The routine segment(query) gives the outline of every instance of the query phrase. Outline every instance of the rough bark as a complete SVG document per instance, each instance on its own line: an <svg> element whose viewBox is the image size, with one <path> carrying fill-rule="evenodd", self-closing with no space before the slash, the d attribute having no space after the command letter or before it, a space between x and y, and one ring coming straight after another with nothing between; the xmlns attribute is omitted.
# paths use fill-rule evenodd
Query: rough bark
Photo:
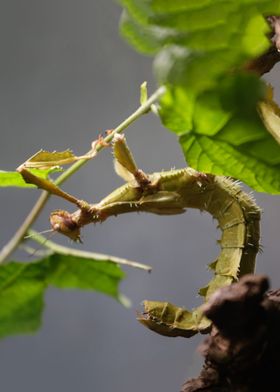
<svg viewBox="0 0 280 392"><path fill-rule="evenodd" d="M227 287L222 288L216 292L204 307L204 314L213 321L213 326L209 336L200 347L200 350L205 357L205 363L199 377L188 381L183 385L181 392L241 392L280 391L280 333L280 290L267 292L268 286L268 280L265 276L245 275L239 282Z"/></svg>

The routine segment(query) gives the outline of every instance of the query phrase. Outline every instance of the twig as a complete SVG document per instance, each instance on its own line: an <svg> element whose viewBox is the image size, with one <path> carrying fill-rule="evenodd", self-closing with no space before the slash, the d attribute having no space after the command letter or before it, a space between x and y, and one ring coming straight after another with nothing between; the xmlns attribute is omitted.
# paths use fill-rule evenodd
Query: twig
<svg viewBox="0 0 280 392"><path fill-rule="evenodd" d="M27 217L14 235L6 245L2 249L0 253L0 264L5 262L9 256L13 253L20 243L28 230L32 225L42 210L50 196L49 192L43 191ZM148 100L118 126L109 134L104 139L104 144L98 143L95 148L96 153L100 152L106 144L110 143L116 133L121 133L131 124L144 114L148 112L153 104L165 93L165 87L162 86L153 93ZM61 184L88 162L88 159L83 159L76 162L58 177L55 182L56 186ZM92 149L86 154L92 154Z"/></svg>
<svg viewBox="0 0 280 392"><path fill-rule="evenodd" d="M79 250L63 246L56 243L52 241L47 239L39 233L35 231L30 229L27 233L33 238L31 239L35 241L41 245L54 252L70 256L94 259L97 261L109 261L118 264L126 265L127 266L137 268L151 272L152 268L151 266L134 261L129 260L105 254L97 253L86 251Z"/></svg>

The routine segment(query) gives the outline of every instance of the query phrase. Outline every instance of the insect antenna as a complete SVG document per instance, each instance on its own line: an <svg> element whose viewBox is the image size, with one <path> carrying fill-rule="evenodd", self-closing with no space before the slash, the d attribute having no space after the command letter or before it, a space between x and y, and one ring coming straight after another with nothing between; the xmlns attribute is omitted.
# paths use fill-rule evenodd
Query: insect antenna
<svg viewBox="0 0 280 392"><path fill-rule="evenodd" d="M52 232L53 233L56 231L52 229L48 229L43 231L42 231L35 234L35 233L28 235L24 237L24 240L29 239L33 237L36 237L37 234L44 234ZM49 239L49 235L46 239L47 240Z"/></svg>

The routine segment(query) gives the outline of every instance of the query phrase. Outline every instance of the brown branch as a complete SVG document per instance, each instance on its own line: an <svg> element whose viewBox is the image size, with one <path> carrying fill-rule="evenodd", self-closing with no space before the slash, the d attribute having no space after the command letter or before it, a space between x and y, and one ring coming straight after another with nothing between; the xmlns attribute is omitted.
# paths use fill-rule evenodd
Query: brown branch
<svg viewBox="0 0 280 392"><path fill-rule="evenodd" d="M205 340L200 349L205 358L205 364L198 378L187 381L180 392L245 392L276 391L280 390L280 380L279 376L280 368L280 290L267 292L268 286L268 279L263 276L246 275L236 284L218 290L204 307L204 314L213 321L213 327L209 337Z"/></svg>

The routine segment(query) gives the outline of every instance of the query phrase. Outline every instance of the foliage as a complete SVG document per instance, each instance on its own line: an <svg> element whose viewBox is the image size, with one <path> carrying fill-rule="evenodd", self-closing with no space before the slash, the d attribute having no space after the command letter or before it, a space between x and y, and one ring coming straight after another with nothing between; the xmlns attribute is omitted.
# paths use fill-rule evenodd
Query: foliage
<svg viewBox="0 0 280 392"><path fill-rule="evenodd" d="M0 171L0 187L11 187L34 188L35 186L34 184L26 183L20 174L20 173L16 172ZM38 170L40 169L32 169L32 174L38 176L38 177L43 179L47 179L49 174L54 171L58 170L59 169L55 169L51 168L53 169Z"/></svg>
<svg viewBox="0 0 280 392"><path fill-rule="evenodd" d="M186 159L191 167L204 172L227 175L243 181L256 190L271 193L280 193L280 147L266 128L259 114L258 101L265 99L266 88L261 80L255 75L246 71L246 65L254 58L262 54L270 46L266 35L270 30L263 15L276 14L280 12L280 6L278 1L237 0L233 1L213 0L194 1L176 0L171 2L166 0L121 0L124 9L121 25L121 32L129 42L140 52L155 56L154 65L158 83L167 85L167 92L161 100L160 115L164 125L177 134Z"/></svg>
<svg viewBox="0 0 280 392"><path fill-rule="evenodd" d="M94 290L111 296L119 300L118 283L125 277L119 266L110 262L96 260L57 253L53 253L35 262L26 263L18 262L11 262L0 267L0 337L4 337L11 334L24 333L29 333L37 330L41 323L41 316L44 304L44 294L46 289L50 286L65 289L71 289Z"/></svg>
<svg viewBox="0 0 280 392"><path fill-rule="evenodd" d="M272 98L272 91L261 81L256 73L249 72L251 61L264 53L269 47L269 28L265 16L280 14L280 0L119 0L123 8L120 26L121 33L136 50L146 55L154 56L154 71L161 89L148 99L145 83L141 89L141 107L113 131L121 132L132 122L150 110L158 113L163 124L177 135L188 164L199 171L229 176L243 181L256 190L274 194L280 194L280 110ZM10 261L0 266L0 337L18 333L31 333L39 327L43 308L45 290L50 286L66 289L82 289L98 291L122 301L117 287L124 276L118 265L112 263L113 259L101 257L94 254L85 257L69 248L62 248L55 244L52 253L32 263ZM86 214L90 206L63 192L58 186L113 139L112 133L103 140L97 140L87 154L77 158L70 150L55 154L44 151L37 153L21 166L21 173L0 171L0 187L14 187L27 188L36 185L72 202ZM9 244L9 256L19 244L43 207L48 197L45 193ZM76 162L53 183L48 176L58 168L52 166ZM115 258L115 262L136 266L140 265ZM140 172L132 165L130 172L137 172L138 177ZM1 252L0 261L4 260L5 252ZM161 96L159 108L154 105ZM65 228L71 230L72 220ZM167 203L164 196L160 203ZM50 240L45 246L51 248ZM142 177L144 186L147 179Z"/></svg>

